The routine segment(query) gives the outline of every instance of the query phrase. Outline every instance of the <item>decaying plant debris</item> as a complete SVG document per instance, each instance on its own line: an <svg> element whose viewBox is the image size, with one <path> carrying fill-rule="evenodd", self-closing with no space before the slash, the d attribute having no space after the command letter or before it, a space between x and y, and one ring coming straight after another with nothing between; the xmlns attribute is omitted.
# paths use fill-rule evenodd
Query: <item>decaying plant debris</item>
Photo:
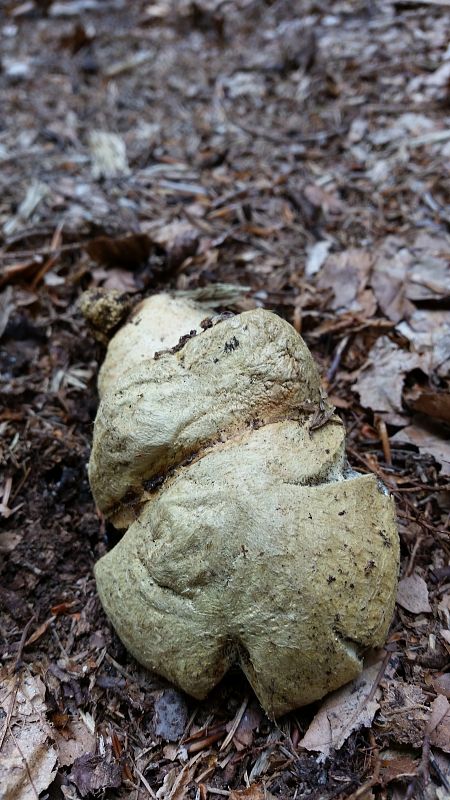
<svg viewBox="0 0 450 800"><path fill-rule="evenodd" d="M449 599L448 386L449 17L445 2L311 2L307 0L200 2L11 2L2 6L1 37L0 217L1 239L0 310L2 397L1 425L0 644L2 667L0 771L4 766L17 725L30 732L27 753L56 752L46 760L47 790L42 772L34 785L59 797L88 797L105 788L110 797L233 798L386 796L444 798L448 792ZM97 401L95 382L110 329L99 343L88 332L75 308L83 289L115 289L131 306L142 296L168 288L211 299L211 284L222 283L216 313L263 307L281 314L301 332L326 378L326 388L348 431L348 456L355 469L376 473L395 495L402 547L400 597L385 651L376 653L355 690L269 724L240 673L231 673L206 701L197 704L146 673L126 653L101 611L92 574L94 562L116 543L115 532L94 510L86 473Z"/></svg>

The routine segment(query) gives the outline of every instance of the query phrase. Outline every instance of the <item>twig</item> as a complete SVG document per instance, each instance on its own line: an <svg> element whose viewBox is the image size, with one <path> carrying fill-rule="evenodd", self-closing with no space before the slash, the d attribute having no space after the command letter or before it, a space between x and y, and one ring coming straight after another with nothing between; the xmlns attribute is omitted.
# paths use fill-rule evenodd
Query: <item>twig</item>
<svg viewBox="0 0 450 800"><path fill-rule="evenodd" d="M392 654L388 650L381 664L379 671L373 684L370 692L367 698L366 703L371 702L374 698L376 692L381 681L383 677Z"/></svg>
<svg viewBox="0 0 450 800"><path fill-rule="evenodd" d="M429 755L429 759L430 765L434 771L447 792L450 792L450 783L446 775L442 771L436 759L432 750L430 750Z"/></svg>
<svg viewBox="0 0 450 800"><path fill-rule="evenodd" d="M376 425L382 445L384 457L386 462L389 466L392 466L392 457L390 444L389 437L387 430L386 424L382 418L378 417L376 419Z"/></svg>
<svg viewBox="0 0 450 800"><path fill-rule="evenodd" d="M415 558L420 547L423 541L424 536L418 535L413 547L409 561L405 573L405 578L411 575L413 571L414 567Z"/></svg>
<svg viewBox="0 0 450 800"><path fill-rule="evenodd" d="M430 144L435 144L445 142L450 139L450 129L445 129L447 130L435 131L405 140L404 141L400 140L399 143L404 143L408 147L418 147Z"/></svg>
<svg viewBox="0 0 450 800"><path fill-rule="evenodd" d="M247 706L249 699L247 695L242 703L236 715L231 728L227 736L223 742L220 748L219 752L223 752L228 746L231 742L236 731L241 721Z"/></svg>
<svg viewBox="0 0 450 800"><path fill-rule="evenodd" d="M278 135L267 131L263 129L250 126L240 122L228 119L229 124L240 129L245 133L252 136L264 139L273 143L286 145L293 144L312 144L317 143L321 144L328 140L345 134L348 130L348 126L343 126L333 130L326 130L308 134L299 134L291 137L284 135Z"/></svg>
<svg viewBox="0 0 450 800"><path fill-rule="evenodd" d="M450 0L393 0L392 4L397 6L422 5L426 5L446 7L450 7Z"/></svg>
<svg viewBox="0 0 450 800"><path fill-rule="evenodd" d="M30 627L32 623L35 619L34 613L33 615L25 626L22 633L17 652L12 671L14 673L18 672L22 655L23 650L27 642L27 635Z"/></svg>
<svg viewBox="0 0 450 800"><path fill-rule="evenodd" d="M62 238L63 220L57 226L54 232L50 246L50 253L51 253L43 265L34 278L31 284L31 291L35 291L37 287L48 271L50 271L57 262L59 258Z"/></svg>
<svg viewBox="0 0 450 800"><path fill-rule="evenodd" d="M59 253L68 252L75 250L81 250L85 246L86 242L77 241L79 242L63 244L56 249L52 249L51 245L33 250L21 251L0 252L0 259L8 259L21 260L31 258L38 256L44 256L53 254L55 252ZM38 262L36 266L40 266ZM6 246L11 246L7 244Z"/></svg>
<svg viewBox="0 0 450 800"><path fill-rule="evenodd" d="M107 651L104 658L112 665L113 665L118 672L129 681L132 683L136 683L136 680L112 657Z"/></svg>
<svg viewBox="0 0 450 800"><path fill-rule="evenodd" d="M134 763L134 768L139 778L150 796L153 800L157 800L157 796L152 789L143 774L137 767Z"/></svg>
<svg viewBox="0 0 450 800"><path fill-rule="evenodd" d="M332 381L337 371L343 354L349 342L350 338L350 334L346 334L342 339L337 346L329 369L327 373L327 377L328 383Z"/></svg>
<svg viewBox="0 0 450 800"><path fill-rule="evenodd" d="M189 754L196 753L208 748L217 741L222 738L224 731L223 729L221 732L218 732L205 737L203 739L197 740L184 746Z"/></svg>

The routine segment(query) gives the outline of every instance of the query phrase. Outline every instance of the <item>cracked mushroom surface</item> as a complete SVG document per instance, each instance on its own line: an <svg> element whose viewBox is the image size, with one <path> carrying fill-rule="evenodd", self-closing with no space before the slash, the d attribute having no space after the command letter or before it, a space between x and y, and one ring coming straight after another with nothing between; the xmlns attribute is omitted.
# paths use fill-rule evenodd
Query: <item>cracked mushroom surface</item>
<svg viewBox="0 0 450 800"><path fill-rule="evenodd" d="M315 700L360 674L364 650L383 644L392 617L397 581L399 547L393 500L374 475L360 475L347 468L344 451L346 432L326 402L315 363L303 340L286 321L261 308L205 325L206 308L163 294L146 299L112 340L99 378L100 399L89 470L92 490L99 509L118 527L127 529L121 541L97 563L95 571L100 599L121 640L138 661L201 700L237 661L269 716L273 717Z"/></svg>

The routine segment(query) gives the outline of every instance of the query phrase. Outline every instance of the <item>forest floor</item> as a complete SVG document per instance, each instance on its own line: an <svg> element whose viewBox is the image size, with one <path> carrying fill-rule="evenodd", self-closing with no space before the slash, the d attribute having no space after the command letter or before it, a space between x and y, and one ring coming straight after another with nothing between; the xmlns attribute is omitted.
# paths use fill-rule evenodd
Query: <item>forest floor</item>
<svg viewBox="0 0 450 800"><path fill-rule="evenodd" d="M0 795L2 799L105 797L169 800L304 798L450 798L450 407L449 384L450 348L450 3L391 0L194 0L134 0L5 0L0 17L0 370L2 378L0 420ZM190 291L235 312L261 305L282 315L301 332L320 366L326 388L348 431L348 458L355 470L376 472L395 496L402 550L398 601L386 648L372 655L357 692L346 687L335 699L333 715L322 701L270 723L239 671L233 670L205 702L197 703L146 672L126 652L104 616L94 587L93 564L116 540L97 514L86 475L97 401L96 375L105 352L77 311L78 296L89 287L117 288L133 302L163 288ZM312 718L326 737L313 741Z"/></svg>

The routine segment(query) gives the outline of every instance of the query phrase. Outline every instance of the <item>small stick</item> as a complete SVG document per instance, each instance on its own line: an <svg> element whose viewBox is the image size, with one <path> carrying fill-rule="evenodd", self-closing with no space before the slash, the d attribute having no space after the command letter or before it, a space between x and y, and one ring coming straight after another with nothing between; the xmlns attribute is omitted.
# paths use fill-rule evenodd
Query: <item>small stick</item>
<svg viewBox="0 0 450 800"><path fill-rule="evenodd" d="M380 417L376 417L376 426L378 431L382 446L385 460L388 465L392 467L392 457L390 443L386 425L384 421Z"/></svg>
<svg viewBox="0 0 450 800"><path fill-rule="evenodd" d="M220 748L220 752L226 749L232 740L235 733L240 723L246 709L249 699L247 695L242 703L236 715L234 720L230 731L222 744Z"/></svg>
<svg viewBox="0 0 450 800"><path fill-rule="evenodd" d="M137 767L134 763L134 768L139 778L150 796L153 800L157 800L157 796L152 789L143 774Z"/></svg>

